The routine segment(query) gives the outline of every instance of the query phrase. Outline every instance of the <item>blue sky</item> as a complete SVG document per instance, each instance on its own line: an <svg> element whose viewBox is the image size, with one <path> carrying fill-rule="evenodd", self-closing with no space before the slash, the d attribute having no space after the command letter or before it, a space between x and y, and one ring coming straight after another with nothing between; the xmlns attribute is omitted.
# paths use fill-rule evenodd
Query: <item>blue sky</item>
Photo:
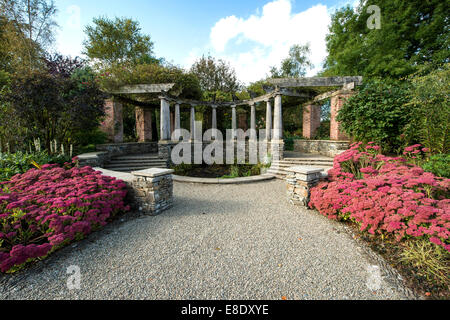
<svg viewBox="0 0 450 320"><path fill-rule="evenodd" d="M150 35L154 44L155 54L187 69L201 55L210 53L214 56L228 61L236 70L240 79L245 82L255 81L266 75L271 66L278 64L287 55L290 45L298 43L310 43L312 51L311 58L316 67L308 74L312 75L318 71L326 54L324 38L327 30L331 13L337 8L347 4L355 4L355 0L325 0L321 1L307 0L229 0L225 1L201 0L194 1L178 0L153 0L149 1L139 0L55 0L58 11L57 21L59 25L56 49L61 53L74 56L81 54L85 26L92 23L94 17L105 16L110 18L117 17L129 17L140 22L143 32Z"/></svg>

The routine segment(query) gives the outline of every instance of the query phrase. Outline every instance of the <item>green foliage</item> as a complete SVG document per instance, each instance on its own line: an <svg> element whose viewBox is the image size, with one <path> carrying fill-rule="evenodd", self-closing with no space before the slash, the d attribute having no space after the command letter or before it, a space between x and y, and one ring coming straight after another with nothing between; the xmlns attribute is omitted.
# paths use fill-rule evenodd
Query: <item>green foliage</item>
<svg viewBox="0 0 450 320"><path fill-rule="evenodd" d="M410 140L417 140L428 148L434 153L448 153L450 149L449 131L450 117L449 99L450 95L450 62L441 67L429 72L430 65L422 66L419 72L410 78L411 82L410 101L407 107L411 109L412 120L406 128L407 138Z"/></svg>
<svg viewBox="0 0 450 320"><path fill-rule="evenodd" d="M450 179L450 154L438 154L436 155L432 155L431 157L421 164L421 166L425 171L430 172L436 175L436 176L448 178Z"/></svg>
<svg viewBox="0 0 450 320"><path fill-rule="evenodd" d="M157 62L153 55L153 43L148 35L143 35L138 22L127 18L116 18L113 20L103 17L93 19L94 26L88 26L84 29L88 39L84 43L85 48L84 53L92 60L97 59L105 66L110 66L116 63L129 63L136 64L144 62Z"/></svg>
<svg viewBox="0 0 450 320"><path fill-rule="evenodd" d="M314 134L313 140L329 140L330 138L330 120L325 120L327 121L322 121L320 126L317 130L315 136Z"/></svg>
<svg viewBox="0 0 450 320"><path fill-rule="evenodd" d="M196 76L199 80L201 89L211 93L216 92L233 93L239 90L241 86L237 78L235 70L227 63L220 59L216 60L213 56L203 57L199 59L191 66L190 72Z"/></svg>
<svg viewBox="0 0 450 320"><path fill-rule="evenodd" d="M5 95L15 117L25 124L26 134L29 140L35 137L42 137L45 147L50 151L50 143L55 139L65 144L76 144L73 138L84 132L90 132L99 126L101 118L104 114L103 108L104 100L104 95L100 90L97 84L93 82L80 83L76 74L68 77L61 69L56 68L59 72L53 75L48 72L32 72L17 76L12 80L10 92Z"/></svg>
<svg viewBox="0 0 450 320"><path fill-rule="evenodd" d="M188 99L201 99L202 93L198 79L193 74L185 72L183 69L169 65L164 66L157 64L141 64L137 65L127 64L113 66L104 70L97 79L100 86L106 91L111 91L125 85L144 84L175 83L175 85L170 92L173 95ZM141 94L140 98L146 100Z"/></svg>
<svg viewBox="0 0 450 320"><path fill-rule="evenodd" d="M445 62L450 58L449 43L448 1L432 0L427 1L419 0L400 1L394 0L363 0L357 9L353 10L349 7L341 8L332 16L332 20L326 40L329 55L326 60L324 75L361 75L367 77L385 77L400 78L414 72L419 64L426 62L437 64ZM366 11L370 5L377 5L381 11L381 29L369 29L367 25L368 18L372 15Z"/></svg>
<svg viewBox="0 0 450 320"><path fill-rule="evenodd" d="M15 153L0 153L0 181L4 181L8 180L12 177L17 174L25 173L26 172L34 167L32 163L34 160L38 165L51 164L58 164L62 165L66 162L70 161L70 155L56 154L51 155L46 151L37 152L29 153L24 153L19 151Z"/></svg>
<svg viewBox="0 0 450 320"><path fill-rule="evenodd" d="M289 53L289 57L282 60L280 69L275 68L277 67L272 67L270 71L272 78L293 77L303 77L306 75L307 69L311 69L313 65L312 64L309 58L311 52L309 44L303 45L297 45L299 44L291 46Z"/></svg>
<svg viewBox="0 0 450 320"><path fill-rule="evenodd" d="M410 108L405 105L408 103L408 84L404 82L373 80L367 82L358 90L357 94L348 99L338 114L338 120L341 124L343 130L357 140L366 143L372 141L382 146L384 152L398 152L405 142L402 137L405 127L409 122L411 118Z"/></svg>

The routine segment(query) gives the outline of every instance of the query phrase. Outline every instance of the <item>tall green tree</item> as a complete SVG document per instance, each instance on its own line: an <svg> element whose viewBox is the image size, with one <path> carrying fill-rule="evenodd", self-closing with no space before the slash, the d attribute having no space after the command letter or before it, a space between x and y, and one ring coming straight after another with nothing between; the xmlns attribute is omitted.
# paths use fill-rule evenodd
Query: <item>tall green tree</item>
<svg viewBox="0 0 450 320"><path fill-rule="evenodd" d="M57 26L54 17L57 11L53 0L0 0L0 14L3 18L3 24L6 38L12 49L17 49L16 55L24 55L20 65L27 67L30 70L39 66L40 60L44 50L54 41L54 31Z"/></svg>
<svg viewBox="0 0 450 320"><path fill-rule="evenodd" d="M154 57L153 52L153 43L149 35L142 34L139 22L133 20L128 18L116 18L113 20L107 18L101 17L93 19L93 25L85 27L85 32L88 38L84 43L84 52L90 59L99 61L103 67L109 67L116 63L130 63L134 64L158 62Z"/></svg>
<svg viewBox="0 0 450 320"><path fill-rule="evenodd" d="M209 55L207 57L203 56L199 60L195 61L190 70L190 72L198 77L202 90L208 93L218 93L216 94L224 93L229 94L237 92L242 87L238 80L234 68L228 63L221 59L216 59Z"/></svg>
<svg viewBox="0 0 450 320"><path fill-rule="evenodd" d="M341 8L332 16L332 20L326 40L327 42L328 56L325 63L325 70L324 75L362 75L368 77L384 77L401 78L416 71L418 65L428 62L438 65L449 61L450 57L449 23L449 2L440 0L410 0L406 1L390 0L362 0L359 6L354 9L349 7ZM370 22L373 17L374 12L368 9L373 5L380 7L380 28L369 28L368 21Z"/></svg>
<svg viewBox="0 0 450 320"><path fill-rule="evenodd" d="M303 45L297 45L292 46L289 51L289 56L282 60L280 68L272 67L270 71L272 78L291 77L305 77L307 70L312 68L312 63L309 58L311 53L310 49L309 44Z"/></svg>

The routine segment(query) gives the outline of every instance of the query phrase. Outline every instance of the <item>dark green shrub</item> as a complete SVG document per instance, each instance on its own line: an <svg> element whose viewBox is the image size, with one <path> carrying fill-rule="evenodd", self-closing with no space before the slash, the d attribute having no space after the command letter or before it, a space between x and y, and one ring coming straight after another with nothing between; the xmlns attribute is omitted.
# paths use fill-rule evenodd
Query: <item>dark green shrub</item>
<svg viewBox="0 0 450 320"><path fill-rule="evenodd" d="M450 154L437 154L439 155L434 155L432 156L424 163L421 166L425 171L430 172L436 175L441 177L450 178Z"/></svg>
<svg viewBox="0 0 450 320"><path fill-rule="evenodd" d="M341 124L343 130L357 141L367 143L371 141L375 142L382 147L384 152L397 152L404 146L405 142L402 138L406 125L411 121L411 108L406 105L409 101L408 83L399 81L376 80L372 80L367 82L359 88L358 93L348 99L338 114L338 120Z"/></svg>

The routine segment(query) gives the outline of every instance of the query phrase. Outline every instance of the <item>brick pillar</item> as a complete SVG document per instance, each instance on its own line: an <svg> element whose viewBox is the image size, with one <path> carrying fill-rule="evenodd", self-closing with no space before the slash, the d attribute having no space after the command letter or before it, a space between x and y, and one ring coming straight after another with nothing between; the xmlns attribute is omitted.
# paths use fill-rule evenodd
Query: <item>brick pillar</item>
<svg viewBox="0 0 450 320"><path fill-rule="evenodd" d="M106 115L104 120L101 124L101 130L107 134L109 141L116 143L123 143L123 108L122 104L112 99L105 100L104 109Z"/></svg>
<svg viewBox="0 0 450 320"><path fill-rule="evenodd" d="M144 108L138 107L137 106L135 110L136 118L136 130L138 137L138 142L145 142L152 141L152 111L153 110Z"/></svg>
<svg viewBox="0 0 450 320"><path fill-rule="evenodd" d="M321 113L321 106L317 105L308 105L303 108L303 137L308 139L312 139L316 133L317 129L320 127Z"/></svg>
<svg viewBox="0 0 450 320"><path fill-rule="evenodd" d="M247 113L245 112L239 112L238 115L238 128L243 130L246 131L248 130L247 117Z"/></svg>
<svg viewBox="0 0 450 320"><path fill-rule="evenodd" d="M330 135L330 140L349 140L349 138L340 130L340 126L337 120L337 116L339 111L342 107L347 99L355 93L340 93L335 95L331 99L331 112Z"/></svg>

